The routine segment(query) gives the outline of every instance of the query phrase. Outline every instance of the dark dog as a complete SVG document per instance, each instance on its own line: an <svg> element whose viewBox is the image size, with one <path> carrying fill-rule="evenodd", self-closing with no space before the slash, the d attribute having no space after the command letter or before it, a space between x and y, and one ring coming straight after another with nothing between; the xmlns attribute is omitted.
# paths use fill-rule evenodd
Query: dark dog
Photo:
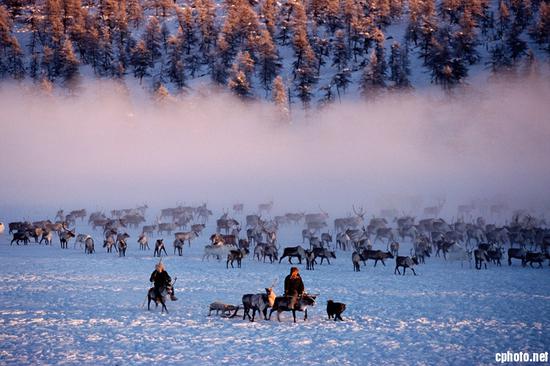
<svg viewBox="0 0 550 366"><path fill-rule="evenodd" d="M327 303L327 314L329 319L335 318L334 319L334 321L338 320L342 320L343 322L343 318L341 316L341 314L345 311L346 307L346 304L337 302L335 302L332 300L328 300Z"/></svg>

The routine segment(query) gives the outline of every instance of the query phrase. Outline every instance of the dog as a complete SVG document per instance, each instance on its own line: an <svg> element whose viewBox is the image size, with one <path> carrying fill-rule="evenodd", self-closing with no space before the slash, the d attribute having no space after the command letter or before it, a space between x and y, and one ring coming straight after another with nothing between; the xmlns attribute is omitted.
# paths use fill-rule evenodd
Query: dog
<svg viewBox="0 0 550 366"><path fill-rule="evenodd" d="M234 317L237 313L240 307L238 306L223 303L219 302L214 302L210 304L208 316L211 316L212 311L216 311L216 315L218 315L221 310L222 313L221 317Z"/></svg>
<svg viewBox="0 0 550 366"><path fill-rule="evenodd" d="M334 319L334 321L338 320L342 320L343 322L343 318L341 316L341 314L345 311L346 307L346 304L337 302L335 302L332 300L328 300L327 303L327 314L329 319Z"/></svg>

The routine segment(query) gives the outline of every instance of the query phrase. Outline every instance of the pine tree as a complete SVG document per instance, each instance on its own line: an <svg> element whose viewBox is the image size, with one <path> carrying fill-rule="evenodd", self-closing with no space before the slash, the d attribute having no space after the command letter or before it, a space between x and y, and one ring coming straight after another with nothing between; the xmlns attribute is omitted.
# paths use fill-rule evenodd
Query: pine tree
<svg viewBox="0 0 550 366"><path fill-rule="evenodd" d="M270 38L274 38L276 34L277 26L277 4L276 0L264 0L261 6L260 15L261 19L264 21L266 28L270 35Z"/></svg>
<svg viewBox="0 0 550 366"><path fill-rule="evenodd" d="M309 109L310 104L313 91L312 92L312 88L316 81L315 70L314 64L309 61L303 63L295 72L296 76L295 79L296 86L295 86L298 96L301 101L305 110Z"/></svg>
<svg viewBox="0 0 550 366"><path fill-rule="evenodd" d="M320 90L322 93L321 99L319 101L320 106L323 107L328 105L334 102L335 98L335 96L333 90L333 85L334 84L330 83L321 87Z"/></svg>
<svg viewBox="0 0 550 366"><path fill-rule="evenodd" d="M170 100L170 93L167 89L162 83L159 83L155 86L153 98L155 102L159 104L163 104Z"/></svg>
<svg viewBox="0 0 550 366"><path fill-rule="evenodd" d="M390 73L389 80L393 81L393 88L397 89L401 89L410 88L411 84L409 78L410 74L410 70L408 57L408 53L406 47L403 50L398 42L394 42L391 47L391 52L390 56L389 65Z"/></svg>
<svg viewBox="0 0 550 366"><path fill-rule="evenodd" d="M23 54L18 42L16 38L11 34L13 25L10 19L9 13L5 7L0 5L0 77L4 77L10 75L16 79L21 79L24 75L24 70L22 58Z"/></svg>
<svg viewBox="0 0 550 366"><path fill-rule="evenodd" d="M335 75L332 80L332 83L336 86L338 95L340 96L340 91L344 92L344 94L348 86L351 82L351 71L350 69L346 67L338 71Z"/></svg>
<svg viewBox="0 0 550 366"><path fill-rule="evenodd" d="M22 14L22 10L25 4L25 1L21 0L4 0L3 2L6 8L4 8L8 11L11 18L15 19L17 16Z"/></svg>
<svg viewBox="0 0 550 366"><path fill-rule="evenodd" d="M467 75L467 70L461 58L454 57L450 49L451 43L450 38L451 40L450 28L441 28L438 32L437 36L432 45L430 54L425 65L430 69L432 81L440 85L445 89L448 90L452 87L462 82Z"/></svg>
<svg viewBox="0 0 550 366"><path fill-rule="evenodd" d="M230 90L234 92L238 96L242 98L248 98L251 94L251 87L247 77L244 71L239 69L239 66L236 64L234 64L232 70L231 77L228 84Z"/></svg>
<svg viewBox="0 0 550 366"><path fill-rule="evenodd" d="M203 62L207 64L212 64L211 56L212 57L211 47L215 44L217 31L215 23L216 15L216 8L214 2L211 0L196 0L195 7L197 9L198 17L198 25L200 32L200 43L199 47L203 57Z"/></svg>
<svg viewBox="0 0 550 366"><path fill-rule="evenodd" d="M192 47L196 44L197 40L195 33L195 28L192 14L192 10L189 6L182 9L178 8L177 13L179 26L182 34L183 39L183 43L185 46L185 51L188 56L191 53Z"/></svg>
<svg viewBox="0 0 550 366"><path fill-rule="evenodd" d="M49 46L44 46L42 54L41 67L40 65L41 71L44 75L49 81L53 81L56 75L54 65L54 52Z"/></svg>
<svg viewBox="0 0 550 366"><path fill-rule="evenodd" d="M46 32L47 32L49 40L49 44L52 48L56 49L61 47L62 39L64 35L64 30L62 18L61 0L46 0L44 5L45 21L47 28Z"/></svg>
<svg viewBox="0 0 550 366"><path fill-rule="evenodd" d="M498 25L497 34L498 38L502 38L503 35L507 30L509 26L510 22L510 12L508 7L504 1L505 0L501 0L499 4L499 12Z"/></svg>
<svg viewBox="0 0 550 366"><path fill-rule="evenodd" d="M127 0L127 18L130 23L135 27L133 28L138 28L140 25L144 17L143 9L142 8L139 0Z"/></svg>
<svg viewBox="0 0 550 366"><path fill-rule="evenodd" d="M114 61L114 57L110 35L107 29L103 29L103 34L100 38L99 45L99 51L101 56L100 69L100 74L104 76L112 76L115 74L115 70L112 68L115 66Z"/></svg>
<svg viewBox="0 0 550 366"><path fill-rule="evenodd" d="M374 49L371 53L368 64L364 68L360 86L360 91L362 95L368 99L373 99L379 96L382 92L386 85L384 79L384 75L379 72L380 68L379 63L377 56L377 53Z"/></svg>
<svg viewBox="0 0 550 366"><path fill-rule="evenodd" d="M258 45L258 57L259 75L262 85L266 91L269 90L273 80L281 66L275 45L273 43L270 33L266 30L262 30L260 33L260 37Z"/></svg>
<svg viewBox="0 0 550 366"><path fill-rule="evenodd" d="M520 25L513 24L509 29L505 37L505 42L509 51L510 56L511 56L513 61L515 61L526 54L528 48L526 43L521 37L522 30Z"/></svg>
<svg viewBox="0 0 550 366"><path fill-rule="evenodd" d="M282 77L279 75L274 78L272 88L272 98L274 103L284 119L288 117L289 110L288 107L288 98L286 90Z"/></svg>
<svg viewBox="0 0 550 366"><path fill-rule="evenodd" d="M514 15L514 26L519 28L521 32L526 28L530 21L532 17L531 4L531 0L510 0L510 7Z"/></svg>
<svg viewBox="0 0 550 366"><path fill-rule="evenodd" d="M348 64L349 54L346 43L345 34L343 30L338 30L335 34L334 49L334 53L332 67L336 66L337 70L340 71L343 69L347 68Z"/></svg>
<svg viewBox="0 0 550 366"><path fill-rule="evenodd" d="M159 20L155 17L151 17L151 18L146 28L142 38L147 49L150 57L149 63L152 67L161 55L161 43L162 37L160 29Z"/></svg>
<svg viewBox="0 0 550 366"><path fill-rule="evenodd" d="M58 74L62 77L66 85L70 87L74 84L79 73L79 62L74 52L72 43L68 38L64 42L60 52L59 59L59 70Z"/></svg>
<svg viewBox="0 0 550 366"><path fill-rule="evenodd" d="M539 10L538 18L533 28L530 33L532 38L550 54L550 3L541 2Z"/></svg>
<svg viewBox="0 0 550 366"><path fill-rule="evenodd" d="M487 64L491 66L491 70L493 74L504 73L508 73L513 72L513 64L512 59L508 53L506 47L502 42L497 42L490 51L490 60Z"/></svg>
<svg viewBox="0 0 550 366"><path fill-rule="evenodd" d="M477 37L475 29L476 25L471 13L469 9L465 9L459 22L459 30L453 34L453 37L451 41L453 49L454 57L466 59L471 66L479 60L479 55L476 49L479 43Z"/></svg>
<svg viewBox="0 0 550 366"><path fill-rule="evenodd" d="M151 57L150 52L145 43L145 41L141 40L135 46L132 50L131 55L131 64L134 70L134 76L140 79L140 84L144 76L149 76L148 70L150 63Z"/></svg>
<svg viewBox="0 0 550 366"><path fill-rule="evenodd" d="M391 0L389 1L390 11L390 15L392 19L399 19L401 16L403 12L404 2L403 0Z"/></svg>
<svg viewBox="0 0 550 366"><path fill-rule="evenodd" d="M182 47L180 40L175 36L170 36L168 43L168 76L171 82L173 82L178 89L181 89L186 86L185 79L185 70L184 63L182 57L183 52Z"/></svg>
<svg viewBox="0 0 550 366"><path fill-rule="evenodd" d="M168 40L170 36L170 32L169 30L166 22L163 22L160 29L163 48L164 52L167 52L168 44Z"/></svg>

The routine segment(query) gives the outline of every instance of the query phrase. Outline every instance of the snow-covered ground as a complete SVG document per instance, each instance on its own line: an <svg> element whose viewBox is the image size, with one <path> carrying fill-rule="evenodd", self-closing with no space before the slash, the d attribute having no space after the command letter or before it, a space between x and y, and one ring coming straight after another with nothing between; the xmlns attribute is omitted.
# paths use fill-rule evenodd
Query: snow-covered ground
<svg viewBox="0 0 550 366"><path fill-rule="evenodd" d="M158 259L152 258L152 251L140 252L136 242L137 232L132 229L127 257L121 259L115 254L107 254L99 243L102 233L92 231L85 224L77 223L77 232L90 232L96 239L96 253L88 256L71 242L68 250L62 250L56 237L53 247L33 245L10 246L10 235L0 235L0 364L9 365L94 365L175 364L179 365L260 364L268 365L301 364L441 364L464 365L494 363L496 352L547 352L550 344L550 292L549 269L546 262L543 269L522 268L519 263L478 271L456 263L445 263L441 258L431 258L417 269L418 276L398 276L393 274L394 261L373 268L372 261L358 273L353 272L350 252L339 252L331 265L318 265L314 271L301 270L307 292L319 294L317 306L310 308L308 322L301 319L294 325L290 312L281 314L282 322L259 320L253 323L238 317L231 319L208 315L208 305L216 300L239 305L242 294L259 292L277 279L274 289L280 294L290 266L286 260L279 264L265 264L246 258L241 269L225 269L225 262L201 261L204 246L213 230L211 226L178 257L172 255L171 238L165 235L169 256L163 259L170 276L177 277L176 290L179 301L167 303L170 314L161 314L160 309L149 311L142 307L149 284L148 279ZM325 309L327 299L347 303L343 322L328 321ZM288 246L299 242L301 226L288 226L280 231L280 246Z"/></svg>

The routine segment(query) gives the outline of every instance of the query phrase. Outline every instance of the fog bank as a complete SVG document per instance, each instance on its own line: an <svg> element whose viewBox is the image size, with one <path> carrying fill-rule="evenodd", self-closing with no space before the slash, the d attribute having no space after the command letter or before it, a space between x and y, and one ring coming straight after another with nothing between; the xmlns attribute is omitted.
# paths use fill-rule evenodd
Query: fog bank
<svg viewBox="0 0 550 366"><path fill-rule="evenodd" d="M325 208L348 212L353 202L375 213L384 206L412 211L414 205L432 206L437 198L446 197L448 206L485 198L507 197L517 207L550 206L550 107L548 100L550 85L547 81L495 83L449 98L414 93L384 98L373 103L346 102L308 114L293 113L292 124L281 123L273 106L260 102L243 103L229 96L207 92L161 103L135 96L111 83L90 82L74 97L44 95L24 87L3 84L0 90L0 160L2 164L0 179L0 204L99 208L130 207L146 202L153 205L197 204L203 202L222 208L238 201L255 204L273 199L276 211Z"/></svg>

